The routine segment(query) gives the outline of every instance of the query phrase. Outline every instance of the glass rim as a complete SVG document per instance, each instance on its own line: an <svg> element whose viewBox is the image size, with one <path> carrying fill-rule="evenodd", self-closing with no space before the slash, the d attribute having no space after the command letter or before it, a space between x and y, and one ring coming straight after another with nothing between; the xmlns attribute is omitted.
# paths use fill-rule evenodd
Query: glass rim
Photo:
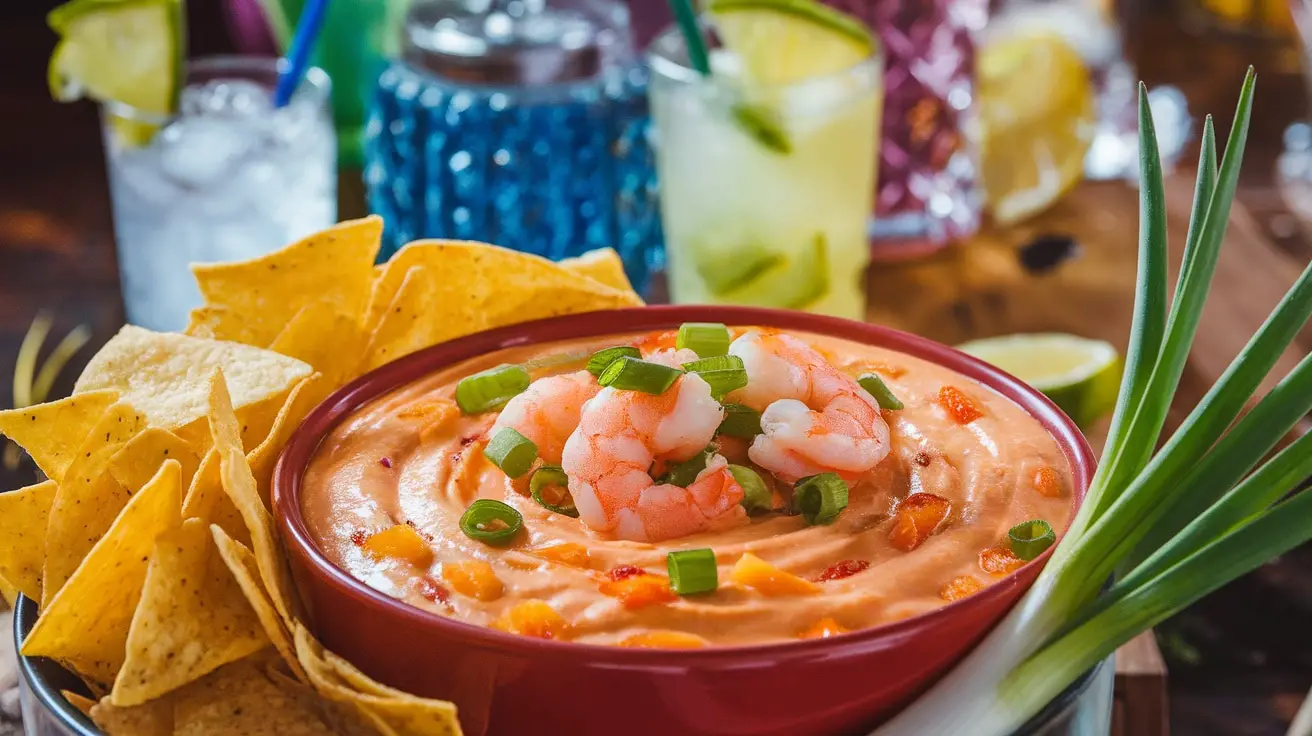
<svg viewBox="0 0 1312 736"><path fill-rule="evenodd" d="M670 24L657 33L644 52L648 67L654 75L680 84L692 86L706 83L706 78L689 65L676 60L661 52L662 42L676 36L681 47L687 47L678 24ZM882 69L884 58L883 46L877 37L873 37L874 43L870 54L850 66L831 72L810 76L790 83L759 85L760 89L768 91L781 91L818 84L846 77L864 68ZM700 27L707 30L712 26L702 15L697 21Z"/></svg>
<svg viewBox="0 0 1312 736"><path fill-rule="evenodd" d="M238 78L252 78L257 74L270 74L274 79L287 62L281 57L222 54L201 57L187 61L184 67L182 86L186 87L193 76L206 75L218 78L226 73ZM325 70L317 66L309 66L292 97L307 94L313 95L311 102L316 106L327 107L332 90L331 79ZM163 115L145 111L123 102L112 100L100 101L100 106L115 117L151 125L162 126L176 119L178 114Z"/></svg>

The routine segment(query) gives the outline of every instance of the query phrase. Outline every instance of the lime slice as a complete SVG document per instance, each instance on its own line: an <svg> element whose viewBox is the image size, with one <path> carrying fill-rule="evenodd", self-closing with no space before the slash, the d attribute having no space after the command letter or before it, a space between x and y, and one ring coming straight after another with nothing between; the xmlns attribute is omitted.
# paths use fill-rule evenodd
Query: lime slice
<svg viewBox="0 0 1312 736"><path fill-rule="evenodd" d="M755 84L782 85L848 69L870 56L877 45L868 28L852 17L811 0L712 0L706 5L723 44L740 59L745 77Z"/></svg>
<svg viewBox="0 0 1312 736"><path fill-rule="evenodd" d="M1056 34L1015 35L987 42L980 48L977 64L981 138L981 177L990 211L997 222L1011 223L1043 210L1082 180L1084 159L1090 145L1095 124L1095 99L1089 73L1078 53Z"/></svg>
<svg viewBox="0 0 1312 736"><path fill-rule="evenodd" d="M999 336L972 341L957 346L960 350L983 360L1019 378L1045 394L1080 426L1086 426L1113 409L1119 388L1122 364L1117 350L1107 342L1056 333Z"/></svg>
<svg viewBox="0 0 1312 736"><path fill-rule="evenodd" d="M711 291L716 297L728 303L794 309L807 309L829 293L829 264L826 241L822 234L817 234L810 247L792 257L757 247L732 251L753 265L750 271L739 271L740 275L729 283L729 288Z"/></svg>
<svg viewBox="0 0 1312 736"><path fill-rule="evenodd" d="M53 10L48 17L48 23L61 37L49 63L48 80L52 96L61 101L72 101L84 96L100 101L114 101L153 117L168 116L175 112L182 74L184 28L180 0L74 0ZM116 117L112 121L128 142L141 143L147 141L155 128L151 125Z"/></svg>

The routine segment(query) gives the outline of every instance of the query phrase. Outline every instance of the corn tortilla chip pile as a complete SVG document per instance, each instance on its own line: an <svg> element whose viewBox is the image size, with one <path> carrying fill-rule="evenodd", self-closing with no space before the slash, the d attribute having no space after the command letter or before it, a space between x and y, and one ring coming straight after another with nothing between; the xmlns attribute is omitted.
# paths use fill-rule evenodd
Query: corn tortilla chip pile
<svg viewBox="0 0 1312 736"><path fill-rule="evenodd" d="M461 733L452 703L419 698L375 682L318 643L305 626L273 521L269 488L276 458L306 415L332 391L374 367L429 345L493 327L554 315L640 304L612 250L597 251L559 264L482 243L422 240L404 247L386 265L374 266L383 223L375 217L346 222L255 260L192 267L206 303L192 312L186 335L125 327L91 359L69 398L0 414L0 432L26 449L48 480L0 495L0 591L10 599L18 592L40 603L41 616L22 646L22 654L52 657L82 678L95 698L65 694L107 733L143 735L257 734L432 735Z"/></svg>

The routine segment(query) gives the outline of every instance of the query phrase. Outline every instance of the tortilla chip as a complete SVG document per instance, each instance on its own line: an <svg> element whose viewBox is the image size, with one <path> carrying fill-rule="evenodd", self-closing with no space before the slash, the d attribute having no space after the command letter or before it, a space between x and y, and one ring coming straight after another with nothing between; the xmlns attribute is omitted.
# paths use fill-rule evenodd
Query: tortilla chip
<svg viewBox="0 0 1312 736"><path fill-rule="evenodd" d="M181 427L205 415L209 376L217 368L222 369L230 384L234 406L240 408L276 395L312 372L307 364L274 352L236 343L193 338L174 333L157 333L130 325L125 327L94 356L75 385L75 393L107 388L119 389L122 399L136 407L148 417L152 426L170 429Z"/></svg>
<svg viewBox="0 0 1312 736"><path fill-rule="evenodd" d="M367 370L423 347L483 329L563 314L642 305L635 294L610 288L540 257L493 246L455 241L416 241L405 246L388 262L382 276L375 280L364 325L371 331L371 342L364 365Z"/></svg>
<svg viewBox="0 0 1312 736"><path fill-rule="evenodd" d="M111 684L124 661L126 641L133 614L141 597L149 558L157 537L180 526L180 464L174 460L167 460L155 477L133 497L62 588L44 608L36 624L23 643L23 655L53 657L91 682L101 685Z"/></svg>
<svg viewBox="0 0 1312 736"><path fill-rule="evenodd" d="M268 341L263 341L263 335L258 324L253 323L236 311L220 306L203 306L191 310L189 314L189 322L183 333L189 336L217 340L237 342L263 348L268 346Z"/></svg>
<svg viewBox="0 0 1312 736"><path fill-rule="evenodd" d="M243 736L320 736L333 732L313 703L301 697L299 692L285 690L268 676L260 657L253 657L227 665L179 692L174 702L174 736L213 736L217 734L239 734Z"/></svg>
<svg viewBox="0 0 1312 736"><path fill-rule="evenodd" d="M0 600L3 600L4 606L0 607L0 611L6 610L15 606L20 592L17 586L0 576Z"/></svg>
<svg viewBox="0 0 1312 736"><path fill-rule="evenodd" d="M286 444L305 418L335 387L329 380L316 373L297 385L273 424L264 442L246 455L247 462L256 481L261 500L268 510L272 508L270 499L272 476L278 458Z"/></svg>
<svg viewBox="0 0 1312 736"><path fill-rule="evenodd" d="M306 628L298 624L295 637L298 656L315 688L325 697L342 703L352 703L378 717L398 733L414 736L455 736L463 733L457 717L455 705L450 702L420 698L374 682L336 656L328 652L311 636ZM348 684L338 676L336 668L330 663L329 658L348 667L370 683L369 691L364 692Z"/></svg>
<svg viewBox="0 0 1312 736"><path fill-rule="evenodd" d="M224 490L242 516L250 536L261 578L282 620L289 625L291 621L291 588L271 516L260 496L255 479L242 451L238 424L232 408L222 373L216 371L210 382L209 401L209 415L214 446L220 457L220 474Z"/></svg>
<svg viewBox="0 0 1312 736"><path fill-rule="evenodd" d="M222 559L258 618L264 632L286 664L299 679L306 680L306 676L296 656L290 634L280 618L261 581L261 576L254 555L249 548L238 542L218 526L214 525L209 529Z"/></svg>
<svg viewBox="0 0 1312 736"><path fill-rule="evenodd" d="M243 448L249 453L266 438L273 423L287 401L291 391L299 382L290 385L281 392L262 400L236 410L236 415L240 423ZM201 457L212 445L208 417L202 416L185 426L174 430L177 435L194 447Z"/></svg>
<svg viewBox="0 0 1312 736"><path fill-rule="evenodd" d="M0 578L33 601L40 601L41 597L43 559L45 555L48 518L57 490L54 480L41 483L5 493L0 493ZM5 599L13 602L8 594Z"/></svg>
<svg viewBox="0 0 1312 736"><path fill-rule="evenodd" d="M331 725L335 733L341 736L399 736L397 732L376 716L352 703L341 703L321 698L313 688L294 678L277 666L270 666L265 668L265 674L282 690L307 703L319 712L325 721Z"/></svg>
<svg viewBox="0 0 1312 736"><path fill-rule="evenodd" d="M241 262L193 265L192 269L207 306L226 309L240 316L253 344L264 346L270 344L304 306L322 302L330 305L335 312L356 318L363 312L369 298L374 264L380 244L383 222L377 215L341 223L267 255ZM235 391L236 376L229 373Z"/></svg>
<svg viewBox="0 0 1312 736"><path fill-rule="evenodd" d="M224 491L221 478L219 453L211 448L196 472L184 500L182 510L182 519L197 518L208 524L218 525L231 536L248 544L250 538L244 520L234 504Z"/></svg>
<svg viewBox="0 0 1312 736"><path fill-rule="evenodd" d="M622 291L632 293L637 296L627 276L620 255L613 248L599 248L584 253L576 257L563 259L557 262L562 268L592 279L606 286Z"/></svg>
<svg viewBox="0 0 1312 736"><path fill-rule="evenodd" d="M389 307L381 314L372 329L361 370L366 372L422 348L484 329L486 322L483 315L476 309L454 309L450 307L461 303L461 287L452 283L439 283L428 268L416 266L410 269L404 276Z"/></svg>
<svg viewBox="0 0 1312 736"><path fill-rule="evenodd" d="M334 305L326 302L317 302L303 307L270 345L270 349L305 362L327 378L334 388L344 384L358 375L362 352L367 338L359 322L359 314L347 315L337 311Z"/></svg>
<svg viewBox="0 0 1312 736"><path fill-rule="evenodd" d="M60 692L67 702L89 717L97 702L87 697L68 690L61 690Z"/></svg>
<svg viewBox="0 0 1312 736"><path fill-rule="evenodd" d="M173 736L173 702L167 698L128 708L115 707L106 696L91 708L90 714L94 723L109 736Z"/></svg>
<svg viewBox="0 0 1312 736"><path fill-rule="evenodd" d="M146 419L128 404L119 401L106 411L84 440L57 491L51 508L47 530L47 551L43 572L42 606L47 605L113 522L127 503L133 489L123 488L108 471L110 461L119 448L145 428Z"/></svg>
<svg viewBox="0 0 1312 736"><path fill-rule="evenodd" d="M180 463L183 489L189 485L199 464L200 459L189 443L167 430L152 427L146 429L123 445L109 460L109 472L122 487L129 489L139 489L153 477L164 460L175 459Z"/></svg>
<svg viewBox="0 0 1312 736"><path fill-rule="evenodd" d="M208 525L200 519L189 519L177 529L159 537L152 554L140 602L133 617L127 641L125 662L115 681L110 700L116 705L127 707L155 699L201 677L230 662L237 661L270 645L261 624L221 557L213 547Z"/></svg>
<svg viewBox="0 0 1312 736"><path fill-rule="evenodd" d="M62 480L84 439L106 410L119 399L117 392L109 390L91 392L25 408L0 411L0 433L8 437L28 452L36 464L47 477L56 481Z"/></svg>

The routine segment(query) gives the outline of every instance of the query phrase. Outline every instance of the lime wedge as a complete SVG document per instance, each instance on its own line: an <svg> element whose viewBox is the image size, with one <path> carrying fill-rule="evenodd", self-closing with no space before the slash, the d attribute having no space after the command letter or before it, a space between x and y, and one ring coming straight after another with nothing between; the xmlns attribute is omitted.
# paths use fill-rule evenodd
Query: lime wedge
<svg viewBox="0 0 1312 736"><path fill-rule="evenodd" d="M84 96L100 101L114 101L151 116L163 117L175 112L182 77L184 22L180 0L74 0L53 10L48 17L48 23L61 37L49 63L48 80L52 96L59 101L72 101ZM153 126L116 117L114 125L130 142L143 143L153 132Z"/></svg>
<svg viewBox="0 0 1312 736"><path fill-rule="evenodd" d="M723 44L740 59L744 75L750 83L772 85L790 84L809 78L838 72L854 66L871 55L877 44L868 28L854 18L812 0L711 0L707 6Z"/></svg>
<svg viewBox="0 0 1312 736"><path fill-rule="evenodd" d="M712 290L716 297L728 303L794 309L806 309L829 293L829 274L827 246L823 234L817 234L809 247L793 257L761 249L755 249L753 270L732 282L730 289Z"/></svg>
<svg viewBox="0 0 1312 736"><path fill-rule="evenodd" d="M1120 383L1122 363L1117 350L1107 342L1056 333L999 336L972 341L957 346L963 351L1014 375L1044 393L1080 426L1086 426L1114 408Z"/></svg>

